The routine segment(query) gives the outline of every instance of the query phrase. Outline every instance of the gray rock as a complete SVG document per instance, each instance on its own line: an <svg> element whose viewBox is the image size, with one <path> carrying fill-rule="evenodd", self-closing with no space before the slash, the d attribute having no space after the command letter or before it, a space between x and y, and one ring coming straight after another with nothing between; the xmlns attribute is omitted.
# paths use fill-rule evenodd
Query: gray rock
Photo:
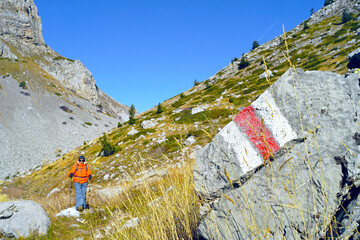
<svg viewBox="0 0 360 240"><path fill-rule="evenodd" d="M348 59L349 59L355 55L359 53L360 53L360 48L357 49L348 54Z"/></svg>
<svg viewBox="0 0 360 240"><path fill-rule="evenodd" d="M108 181L110 178L110 174L106 174L103 178L104 181Z"/></svg>
<svg viewBox="0 0 360 240"><path fill-rule="evenodd" d="M317 239L332 236L355 237L359 224L356 220L360 215L360 211L356 204L359 198L360 188L360 127L358 119L359 107L359 90L358 77L354 74L344 77L335 73L312 71L305 72L298 70L296 76L290 69L254 102L255 115L262 120L265 126L272 134L281 149L275 151L271 163L264 165L264 161L258 161L259 150L253 145L247 146L247 151L243 148L246 141L245 127L236 125L238 117L218 134L214 141L199 151L196 157L196 166L194 170L194 178L197 191L207 199L212 210L202 220L198 229L200 236L206 239L250 239L254 238L287 239ZM336 219L339 224L330 226L331 219ZM285 119L288 123L277 124ZM235 145L239 139L240 148ZM266 102L272 106L266 108ZM257 155L252 153L255 148ZM284 119L279 119L280 114Z"/></svg>
<svg viewBox="0 0 360 240"><path fill-rule="evenodd" d="M48 197L56 193L61 191L61 189L57 188L55 188L51 190L47 195L47 197Z"/></svg>
<svg viewBox="0 0 360 240"><path fill-rule="evenodd" d="M273 76L273 74L271 70L268 70L266 71L259 76L260 79L268 77L268 76L271 77Z"/></svg>
<svg viewBox="0 0 360 240"><path fill-rule="evenodd" d="M204 105L202 106L198 106L192 109L191 110L191 114L195 114L206 110L209 106L208 105Z"/></svg>
<svg viewBox="0 0 360 240"><path fill-rule="evenodd" d="M151 120L146 120L141 123L141 127L144 129L154 128L157 124L158 123Z"/></svg>
<svg viewBox="0 0 360 240"><path fill-rule="evenodd" d="M7 58L13 60L18 59L18 58L15 54L11 52L10 48L2 41L0 39L0 57L5 58Z"/></svg>
<svg viewBox="0 0 360 240"><path fill-rule="evenodd" d="M28 237L34 233L37 233L41 235L46 235L50 226L51 222L47 214L40 204L28 200L20 201L6 202L0 203L0 234L6 237L14 238L24 237Z"/></svg>
<svg viewBox="0 0 360 240"><path fill-rule="evenodd" d="M187 138L184 143L185 146L189 146L195 143L196 141L195 137L193 136L191 136Z"/></svg>
<svg viewBox="0 0 360 240"><path fill-rule="evenodd" d="M121 228L124 229L129 228L133 228L139 225L139 218L136 217L136 218L131 219L126 222Z"/></svg>
<svg viewBox="0 0 360 240"><path fill-rule="evenodd" d="M139 131L135 129L134 130L134 126L127 134L129 136L131 136L137 134Z"/></svg>
<svg viewBox="0 0 360 240"><path fill-rule="evenodd" d="M76 207L74 206L63 210L55 215L55 217L63 217L61 216L68 217L74 217L79 218L80 216L80 212L76 210Z"/></svg>

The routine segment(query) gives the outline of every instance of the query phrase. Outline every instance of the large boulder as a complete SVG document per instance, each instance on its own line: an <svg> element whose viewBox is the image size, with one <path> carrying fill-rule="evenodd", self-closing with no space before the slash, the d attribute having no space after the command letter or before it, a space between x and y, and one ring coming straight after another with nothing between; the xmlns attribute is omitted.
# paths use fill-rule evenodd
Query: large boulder
<svg viewBox="0 0 360 240"><path fill-rule="evenodd" d="M0 204L0 235L11 238L28 237L34 234L45 235L47 234L51 222L45 210L41 206L40 204L33 201L27 200L22 201L2 202Z"/></svg>
<svg viewBox="0 0 360 240"><path fill-rule="evenodd" d="M324 239L332 236L359 239L358 235L360 210L357 206L360 190L360 150L359 99L359 82L356 74L351 74L346 77L331 72L305 71L298 70L289 70L248 107L244 108L234 120L215 136L214 140L197 153L194 178L197 191L203 199L202 211L204 215L198 229L199 235L205 239Z"/></svg>

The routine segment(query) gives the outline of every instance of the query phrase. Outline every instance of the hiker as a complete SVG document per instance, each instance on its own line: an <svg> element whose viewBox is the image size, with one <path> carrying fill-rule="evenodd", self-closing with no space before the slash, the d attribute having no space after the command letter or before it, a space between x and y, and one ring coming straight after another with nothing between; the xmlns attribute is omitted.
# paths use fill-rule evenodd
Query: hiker
<svg viewBox="0 0 360 240"><path fill-rule="evenodd" d="M89 179L90 181L92 177L90 169L88 165L86 164L84 156L79 156L77 163L73 165L68 175L71 179L72 178L74 177L74 184L76 192L76 210L81 211L82 211L89 208L89 204L86 203L86 193L87 183Z"/></svg>

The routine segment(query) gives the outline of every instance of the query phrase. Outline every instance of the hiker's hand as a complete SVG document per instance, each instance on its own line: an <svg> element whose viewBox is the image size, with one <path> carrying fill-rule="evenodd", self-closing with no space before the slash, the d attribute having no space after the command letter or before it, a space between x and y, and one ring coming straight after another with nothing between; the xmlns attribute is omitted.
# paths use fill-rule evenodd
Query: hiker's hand
<svg viewBox="0 0 360 240"><path fill-rule="evenodd" d="M88 179L91 180L92 179L92 175L89 175Z"/></svg>
<svg viewBox="0 0 360 240"><path fill-rule="evenodd" d="M72 173L69 175L71 179L73 177L73 173Z"/></svg>

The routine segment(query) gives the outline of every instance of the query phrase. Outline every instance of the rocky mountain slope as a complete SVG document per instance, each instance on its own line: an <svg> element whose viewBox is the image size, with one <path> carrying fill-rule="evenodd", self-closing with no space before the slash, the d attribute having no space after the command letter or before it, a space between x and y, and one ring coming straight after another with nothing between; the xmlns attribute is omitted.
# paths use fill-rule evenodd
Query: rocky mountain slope
<svg viewBox="0 0 360 240"><path fill-rule="evenodd" d="M0 133L1 137L0 156L0 179L7 177L50 162L84 142L95 138L117 125L128 120L128 107L117 102L103 92L96 86L95 81L90 71L78 60L66 59L55 52L43 41L41 20L33 0L5 0L0 2L0 119Z"/></svg>
<svg viewBox="0 0 360 240"><path fill-rule="evenodd" d="M115 147L115 153L108 156L101 155L103 139L99 139L77 148L65 155L57 161L25 178L19 178L6 184L9 189L21 189L21 196L31 196L35 194L44 198L52 191L66 192L68 188L66 173L73 163L75 158L80 154L84 154L94 173L93 185L95 190L103 190L111 195L112 191L122 192L121 184L128 181L132 187L132 175L139 179L147 179L146 176L158 176L154 172L161 171L169 166L183 166L183 160L191 162L195 156L195 152L210 142L215 135L225 126L235 118L239 111L251 103L291 67L299 67L305 70L329 71L342 75L347 74L348 55L358 49L360 36L359 1L347 0L339 0L321 9L310 18L285 34L274 39L245 54L211 77L190 89L162 103L160 112L155 107L137 116L133 125L127 123L107 133L107 141ZM121 213L118 221L122 224L134 217L132 210L124 207L125 214ZM114 229L110 222L103 220L96 230L107 229ZM353 13L351 21L342 22L342 16L344 10ZM134 197L134 201L138 203L138 192L128 194ZM134 229L120 231L133 233ZM112 207L116 208L116 203L111 203Z"/></svg>

